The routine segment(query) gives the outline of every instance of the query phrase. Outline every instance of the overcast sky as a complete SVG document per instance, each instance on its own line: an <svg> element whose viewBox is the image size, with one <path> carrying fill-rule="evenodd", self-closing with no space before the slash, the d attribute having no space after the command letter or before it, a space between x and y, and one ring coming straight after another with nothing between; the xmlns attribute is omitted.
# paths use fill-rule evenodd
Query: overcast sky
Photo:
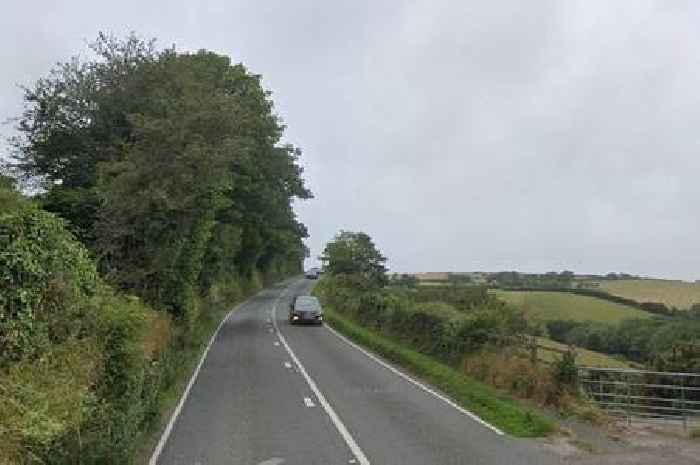
<svg viewBox="0 0 700 465"><path fill-rule="evenodd" d="M361 230L371 234L395 271L523 270L536 271L571 269L581 272L622 272L700 280L700 2L666 1L412 1L350 1L122 0L118 2L5 0L0 18L0 119L16 115L22 107L18 84L29 84L46 73L53 63L82 51L100 30L122 35L131 31L185 51L205 48L228 55L264 76L264 85L273 92L278 112L288 124L287 140L303 148L307 182L317 197L295 208L312 235L307 242L315 257L338 229Z"/></svg>

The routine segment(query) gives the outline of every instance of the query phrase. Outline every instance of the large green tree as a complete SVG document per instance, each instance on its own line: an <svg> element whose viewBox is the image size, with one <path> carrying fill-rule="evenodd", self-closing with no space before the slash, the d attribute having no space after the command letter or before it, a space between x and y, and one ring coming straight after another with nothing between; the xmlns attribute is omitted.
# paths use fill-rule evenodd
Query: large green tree
<svg viewBox="0 0 700 465"><path fill-rule="evenodd" d="M386 259L380 252L368 234L361 232L341 231L326 246L320 258L323 264L324 271L332 275L349 275L360 279L363 285L370 288L379 288L387 284L388 280L386 273L387 269L385 265Z"/></svg>
<svg viewBox="0 0 700 465"><path fill-rule="evenodd" d="M153 44L132 36L122 41L101 34L92 46L96 58L86 61L72 59L25 91L26 108L19 122L20 137L15 140L18 167L27 175L45 179L46 193L41 196L44 207L64 217L98 260L99 270L120 287L136 292L154 304L168 308L177 316L192 316L194 295L205 290L224 274L249 275L258 271L271 276L299 270L304 254L305 227L297 220L291 205L294 198L309 198L298 162L300 149L280 143L285 127L274 111L270 93L261 87L260 76L250 73L242 64L232 64L230 58L210 52L179 53L172 49L157 50Z"/></svg>

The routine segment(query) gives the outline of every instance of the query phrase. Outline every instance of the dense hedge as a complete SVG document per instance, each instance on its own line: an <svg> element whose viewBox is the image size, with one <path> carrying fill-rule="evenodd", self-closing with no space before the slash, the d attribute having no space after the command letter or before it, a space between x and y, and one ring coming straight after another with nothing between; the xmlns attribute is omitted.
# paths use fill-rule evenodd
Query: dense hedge
<svg viewBox="0 0 700 465"><path fill-rule="evenodd" d="M646 364L660 370L670 369L677 371L697 372L700 368L700 331L700 320L696 315L691 314L667 319L632 319L623 321L616 325L594 322L577 322L561 320L547 322L547 328L550 338L566 344L570 344L613 355L621 355L628 359ZM695 350L684 350L685 346L697 348Z"/></svg>
<svg viewBox="0 0 700 465"><path fill-rule="evenodd" d="M416 302L444 302L451 305L460 310L467 311L473 308L494 303L495 298L489 294L487 286L424 286L416 288L412 297Z"/></svg>
<svg viewBox="0 0 700 465"><path fill-rule="evenodd" d="M259 277L246 281L232 276L226 281L214 283L206 298L197 297L203 310L191 328L173 325L167 313L153 311L138 298L117 294L97 276L94 264L83 247L65 228L61 219L14 195L0 216L0 275L0 464L74 464L130 463L141 434L160 414L163 393L175 380L218 320L225 303L237 300L259 287Z"/></svg>
<svg viewBox="0 0 700 465"><path fill-rule="evenodd" d="M119 462L115 454L129 454L130 442L146 421L154 400L146 387L157 375L148 362L143 345L148 323L159 317L136 299L116 295L98 278L94 264L83 247L66 231L62 220L25 201L19 201L0 216L0 284L0 392L0 460L21 463L96 463L108 456ZM163 347L154 347L151 355L155 356ZM113 452L106 455L105 448Z"/></svg>
<svg viewBox="0 0 700 465"><path fill-rule="evenodd" d="M75 335L81 328L75 325L73 320L80 320L87 315L82 305L85 299L95 294L98 281L95 267L84 248L71 237L60 219L29 204L18 202L14 209L0 213L0 316L0 365L25 358L39 356L52 344L61 343Z"/></svg>
<svg viewBox="0 0 700 465"><path fill-rule="evenodd" d="M364 326L399 339L420 352L437 358L451 364L459 362L465 353L477 351L487 345L507 341L512 342L514 335L523 334L528 324L522 313L497 301L486 300L482 306L469 305L469 310L458 310L445 302L435 301L422 301L426 296L417 297L416 293L381 290L372 292L358 292L351 287L351 278L340 276L325 276L314 290L325 303L342 313L347 314Z"/></svg>

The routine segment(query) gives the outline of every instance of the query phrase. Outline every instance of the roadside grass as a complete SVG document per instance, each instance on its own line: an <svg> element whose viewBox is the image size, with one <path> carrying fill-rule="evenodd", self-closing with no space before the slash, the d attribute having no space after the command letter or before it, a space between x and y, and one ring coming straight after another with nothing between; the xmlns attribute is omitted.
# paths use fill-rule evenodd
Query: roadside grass
<svg viewBox="0 0 700 465"><path fill-rule="evenodd" d="M658 302L663 303L670 307L676 307L680 309L689 309L693 303L700 303L700 283L657 279L638 279L636 280L623 280L597 281L601 289L611 294L627 298L641 302Z"/></svg>
<svg viewBox="0 0 700 465"><path fill-rule="evenodd" d="M568 293L543 291L516 291L492 290L490 292L510 304L523 310L528 318L538 321L563 320L582 321L593 321L607 323L616 323L625 319L638 318L651 318L650 314L639 309L598 298Z"/></svg>
<svg viewBox="0 0 700 465"><path fill-rule="evenodd" d="M449 366L409 348L373 331L359 325L329 308L325 308L324 314L328 323L353 341L372 350L388 360L395 363L411 373L433 385L449 396L457 403L508 434L518 437L538 437L546 435L556 430L554 422L532 409L524 407L509 396L474 380Z"/></svg>

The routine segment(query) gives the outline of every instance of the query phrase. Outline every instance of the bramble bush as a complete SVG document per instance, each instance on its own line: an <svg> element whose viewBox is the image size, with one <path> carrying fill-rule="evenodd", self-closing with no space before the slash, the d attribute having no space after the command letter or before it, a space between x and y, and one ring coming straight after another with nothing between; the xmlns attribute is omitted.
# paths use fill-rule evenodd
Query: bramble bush
<svg viewBox="0 0 700 465"><path fill-rule="evenodd" d="M144 342L148 323L160 319L167 328L170 319L160 317L137 299L116 294L98 278L95 266L84 247L66 230L63 221L29 202L19 199L0 215L0 281L0 438L0 463L104 463L104 457L111 456L117 464L132 450L134 439L148 418L144 413L156 400L144 389L146 381L153 375ZM148 355L156 357L164 348L152 346Z"/></svg>

